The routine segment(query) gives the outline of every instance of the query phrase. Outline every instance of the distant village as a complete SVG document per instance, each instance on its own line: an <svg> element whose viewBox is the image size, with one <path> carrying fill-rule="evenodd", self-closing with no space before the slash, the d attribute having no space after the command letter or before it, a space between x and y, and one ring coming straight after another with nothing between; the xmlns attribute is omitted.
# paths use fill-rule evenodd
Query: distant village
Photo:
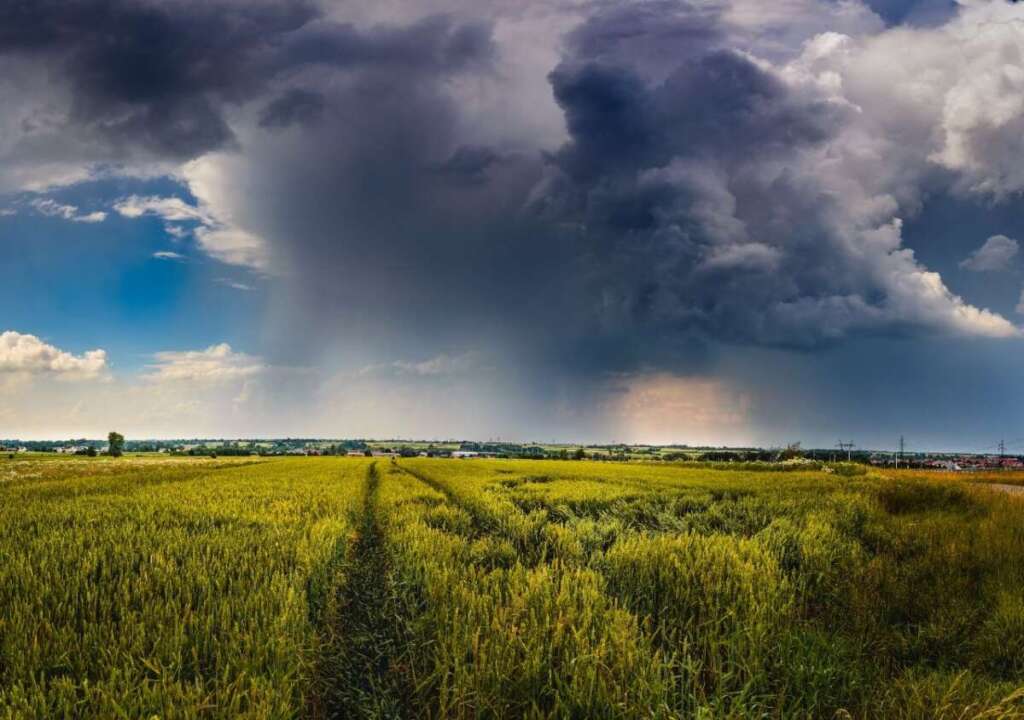
<svg viewBox="0 0 1024 720"><path fill-rule="evenodd" d="M569 458L572 454L568 448L546 448L528 445L496 444L452 441L443 443L349 440L287 439L219 440L190 439L186 440L155 440L125 441L125 452L166 454L173 456L314 456L433 457L468 458L473 457L504 457ZM110 451L107 442L82 438L63 441L32 441L0 440L0 453L48 453L68 455L102 455Z"/></svg>
<svg viewBox="0 0 1024 720"><path fill-rule="evenodd" d="M939 453L903 453L863 450L844 452L834 449L802 449L796 444L783 449L690 447L686 446L591 445L585 446L556 444L458 441L360 440L337 440L306 438L228 440L222 439L126 440L125 452L164 454L170 456L340 456L472 458L481 457L520 459L588 459L612 461L648 461L726 463L831 462L846 461L886 468L901 467L959 472L1006 470L1024 470L1024 457L1007 454ZM81 438L61 441L34 441L0 440L0 454L44 453L97 456L109 453L107 441Z"/></svg>
<svg viewBox="0 0 1024 720"><path fill-rule="evenodd" d="M1007 455L941 454L916 454L912 456L906 454L901 462L900 467L904 465L918 469L930 469L950 471L961 471L1018 470L1024 470L1024 458ZM895 456L891 454L873 454L868 460L869 464L882 467L892 467L896 465Z"/></svg>

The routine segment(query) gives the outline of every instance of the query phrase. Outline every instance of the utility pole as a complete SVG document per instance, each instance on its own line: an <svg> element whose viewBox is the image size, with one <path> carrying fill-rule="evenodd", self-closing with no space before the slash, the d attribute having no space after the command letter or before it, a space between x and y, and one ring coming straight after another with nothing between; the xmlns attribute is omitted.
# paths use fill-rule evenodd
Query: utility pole
<svg viewBox="0 0 1024 720"><path fill-rule="evenodd" d="M846 450L848 457L848 462L850 462L852 457L852 450L856 445L852 442L844 442L840 440L837 444L837 447L842 451Z"/></svg>
<svg viewBox="0 0 1024 720"><path fill-rule="evenodd" d="M896 463L896 468L899 469L899 462L904 452L904 437L901 435L899 439L899 449L897 454Z"/></svg>

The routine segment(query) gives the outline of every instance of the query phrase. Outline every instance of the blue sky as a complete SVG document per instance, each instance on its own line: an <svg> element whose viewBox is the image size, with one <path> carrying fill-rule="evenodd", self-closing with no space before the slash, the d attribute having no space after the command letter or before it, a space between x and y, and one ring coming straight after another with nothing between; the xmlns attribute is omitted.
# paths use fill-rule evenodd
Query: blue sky
<svg viewBox="0 0 1024 720"><path fill-rule="evenodd" d="M107 216L102 222L88 223L45 216L30 206L36 195L14 196L6 205L17 214L0 217L0 249L11 262L7 280L0 288L0 305L5 308L5 327L26 328L73 351L102 346L115 358L118 370L136 371L149 361L154 350L209 346L223 341L247 347L258 341L265 299L262 278L246 270L222 266L197 249L192 237L176 238L167 233L159 217L126 218L111 209L118 200L132 195L178 197L191 202L186 188L167 179L146 182L122 179L80 183L45 195L60 204L77 206L82 212L105 211ZM182 258L160 259L155 253L176 252ZM232 288L227 282L245 285L251 289Z"/></svg>
<svg viewBox="0 0 1024 720"><path fill-rule="evenodd" d="M0 437L100 436L114 426L130 437L283 435L446 437L827 446L842 438L884 449L903 434L915 448L981 448L1023 435L1018 356L1022 348L1024 201L1024 6L999 0L949 3L878 0L556 2L423 2L88 0L92 12L72 12L58 2L0 11L0 58L0 335Z"/></svg>

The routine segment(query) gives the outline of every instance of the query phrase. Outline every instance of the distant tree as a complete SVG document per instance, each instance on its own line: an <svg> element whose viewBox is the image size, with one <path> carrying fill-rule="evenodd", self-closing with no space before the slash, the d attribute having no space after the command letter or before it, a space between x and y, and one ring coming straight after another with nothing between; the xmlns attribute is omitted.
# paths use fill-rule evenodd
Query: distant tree
<svg viewBox="0 0 1024 720"><path fill-rule="evenodd" d="M576 460L581 460L586 459L587 456L585 450L581 447L576 450L573 454L573 458Z"/></svg>
<svg viewBox="0 0 1024 720"><path fill-rule="evenodd" d="M113 457L119 457L123 455L125 441L124 437L119 433L112 431L108 434L109 455Z"/></svg>
<svg viewBox="0 0 1024 720"><path fill-rule="evenodd" d="M89 446L86 452L87 456L91 457L95 457L97 456L97 452L95 447L93 446Z"/></svg>
<svg viewBox="0 0 1024 720"><path fill-rule="evenodd" d="M803 456L800 442L796 442L788 445L780 454L780 460L788 460L798 458Z"/></svg>

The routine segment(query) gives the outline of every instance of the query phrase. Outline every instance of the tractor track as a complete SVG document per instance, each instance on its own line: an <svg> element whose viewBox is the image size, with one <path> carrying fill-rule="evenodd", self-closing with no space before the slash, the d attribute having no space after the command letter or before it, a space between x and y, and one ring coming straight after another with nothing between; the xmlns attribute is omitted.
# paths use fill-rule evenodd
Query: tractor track
<svg viewBox="0 0 1024 720"><path fill-rule="evenodd" d="M350 539L343 563L342 581L337 589L332 610L327 618L326 647L320 670L320 689L313 716L332 720L403 718L412 716L412 709L407 705L413 694L404 658L410 650L408 623L392 571L393 562L387 539L387 523L378 506L378 493L381 479L375 463L368 468L362 502L354 515L355 534Z"/></svg>

